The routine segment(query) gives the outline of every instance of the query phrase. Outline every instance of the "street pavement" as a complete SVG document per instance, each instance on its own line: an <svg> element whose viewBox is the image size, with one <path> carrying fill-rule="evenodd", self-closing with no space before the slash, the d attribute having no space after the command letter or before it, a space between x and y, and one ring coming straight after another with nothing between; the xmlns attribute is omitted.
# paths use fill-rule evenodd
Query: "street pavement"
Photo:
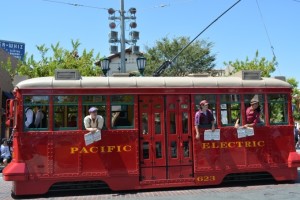
<svg viewBox="0 0 300 200"><path fill-rule="evenodd" d="M106 200L115 199L138 200L193 200L197 199L212 200L230 200L234 199L245 200L283 200L281 199L292 200L300 199L300 168L298 168L298 179L295 183L287 182L280 182L280 183L272 181L264 182L240 183L233 185L224 185L209 187L174 189L152 190L134 191L126 192L98 191L90 191L78 192L80 191L51 193L41 196L30 196L25 198L28 199L73 200L105 199ZM11 190L12 183L10 182L3 181L1 173L0 176L0 200L12 199ZM296 151L300 153L300 149Z"/></svg>

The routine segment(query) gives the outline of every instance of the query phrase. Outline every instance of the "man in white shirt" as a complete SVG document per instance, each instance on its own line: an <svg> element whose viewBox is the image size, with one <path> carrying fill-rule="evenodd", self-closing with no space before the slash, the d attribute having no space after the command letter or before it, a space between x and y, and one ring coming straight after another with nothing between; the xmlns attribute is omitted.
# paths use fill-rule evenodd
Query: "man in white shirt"
<svg viewBox="0 0 300 200"><path fill-rule="evenodd" d="M25 110L25 124L26 128L34 128L34 123L33 119L34 121L33 117L34 119L34 114L33 110L29 107L26 107Z"/></svg>
<svg viewBox="0 0 300 200"><path fill-rule="evenodd" d="M98 109L95 107L91 107L89 110L90 115L86 116L84 119L84 125L86 129L87 130L93 133L99 130L100 131L102 129L104 121L103 117L101 115L97 115L97 113Z"/></svg>

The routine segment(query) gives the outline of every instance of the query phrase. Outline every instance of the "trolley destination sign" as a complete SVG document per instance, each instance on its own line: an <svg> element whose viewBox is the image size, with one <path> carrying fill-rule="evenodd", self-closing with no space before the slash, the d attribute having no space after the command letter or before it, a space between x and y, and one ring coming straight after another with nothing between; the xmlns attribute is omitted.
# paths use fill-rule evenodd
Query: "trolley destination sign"
<svg viewBox="0 0 300 200"><path fill-rule="evenodd" d="M0 48L4 49L5 51L16 58L20 60L23 60L25 52L25 43L23 43L11 41L0 40Z"/></svg>

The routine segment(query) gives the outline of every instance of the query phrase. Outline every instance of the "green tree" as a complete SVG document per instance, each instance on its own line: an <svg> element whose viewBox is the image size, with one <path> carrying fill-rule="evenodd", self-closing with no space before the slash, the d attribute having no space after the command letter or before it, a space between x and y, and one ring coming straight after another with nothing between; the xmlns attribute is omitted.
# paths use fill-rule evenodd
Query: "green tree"
<svg viewBox="0 0 300 200"><path fill-rule="evenodd" d="M300 92L298 88L298 81L294 78L288 78L287 81L292 87L293 89L293 94L292 92L293 99L293 103L295 106L295 110L294 108L293 113L294 119L299 120L300 120L300 112L299 108L300 102Z"/></svg>
<svg viewBox="0 0 300 200"><path fill-rule="evenodd" d="M275 67L277 64L276 57L273 57L272 61L268 61L265 57L259 58L259 53L257 50L254 59L250 61L248 57L247 56L245 61L241 61L237 60L233 62L231 61L227 62L229 63L224 62L224 65L229 67L233 68L233 71L231 71L231 74L233 74L239 71L244 70L258 70L262 72L261 75L263 77L268 77L272 76L270 74L275 71L276 68Z"/></svg>
<svg viewBox="0 0 300 200"><path fill-rule="evenodd" d="M40 54L41 59L37 62L32 54L27 60L27 55L25 55L25 61L18 66L17 71L18 75L25 75L31 78L36 77L53 76L55 72L55 69L78 69L83 76L98 76L102 73L100 68L95 66L94 62L100 58L99 54L94 58L94 54L93 50L89 51L84 49L80 56L78 52L78 48L80 44L78 40L75 41L71 40L72 46L71 50L64 49L58 42L56 45L53 45L49 48L44 45L36 46ZM47 56L50 49L52 56Z"/></svg>
<svg viewBox="0 0 300 200"><path fill-rule="evenodd" d="M13 70L13 69L10 57L9 56L6 62L2 61L0 62L0 66L1 68L9 73L11 80L13 80L13 79L16 74L16 70Z"/></svg>
<svg viewBox="0 0 300 200"><path fill-rule="evenodd" d="M212 43L208 43L203 41L196 40L181 53L171 65L162 75L165 76L185 76L192 73L210 72L215 66L214 62L216 56L211 54ZM146 47L146 51L145 56L147 60L147 65L145 71L145 75L152 76L153 73L164 61L173 59L180 51L183 48L191 41L188 37L179 37L172 40L164 36L161 41L156 41L156 45L151 48Z"/></svg>

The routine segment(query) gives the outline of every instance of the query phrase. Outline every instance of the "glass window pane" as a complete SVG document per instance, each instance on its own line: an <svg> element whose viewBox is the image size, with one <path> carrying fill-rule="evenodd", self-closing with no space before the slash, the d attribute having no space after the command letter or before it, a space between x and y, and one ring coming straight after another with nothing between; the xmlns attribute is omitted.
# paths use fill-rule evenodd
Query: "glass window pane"
<svg viewBox="0 0 300 200"><path fill-rule="evenodd" d="M171 158L177 158L177 142L176 141L172 141L171 144L171 153L170 151L171 154Z"/></svg>
<svg viewBox="0 0 300 200"><path fill-rule="evenodd" d="M183 144L183 153L184 157L189 157L189 141L184 141Z"/></svg>
<svg viewBox="0 0 300 200"><path fill-rule="evenodd" d="M183 134L187 134L188 132L188 116L189 116L187 112L183 112L182 115L182 132Z"/></svg>
<svg viewBox="0 0 300 200"><path fill-rule="evenodd" d="M188 105L186 104L181 104L181 109L187 109L188 107Z"/></svg>
<svg viewBox="0 0 300 200"><path fill-rule="evenodd" d="M133 103L134 101L134 96L130 95L114 95L112 96L111 97L111 103Z"/></svg>
<svg viewBox="0 0 300 200"><path fill-rule="evenodd" d="M76 116L78 116L78 96L69 95L63 95L61 96L55 96L53 97L54 105L54 128L57 129L73 129L77 127L77 120Z"/></svg>
<svg viewBox="0 0 300 200"><path fill-rule="evenodd" d="M155 113L155 134L161 134L161 118L160 113Z"/></svg>
<svg viewBox="0 0 300 200"><path fill-rule="evenodd" d="M32 104L36 105L40 104L44 104L48 105L49 100L49 96L24 96L24 105L28 105Z"/></svg>
<svg viewBox="0 0 300 200"><path fill-rule="evenodd" d="M96 96L92 95L90 96L83 96L82 100L83 102L83 104L93 104L97 103L106 104L106 96L94 95Z"/></svg>
<svg viewBox="0 0 300 200"><path fill-rule="evenodd" d="M120 110L116 110L115 111L114 106L111 106L112 113L111 116L112 116L111 123L112 127L117 128L132 128L132 127L134 124L134 118L133 105L129 105L125 106L123 105L118 107L122 108Z"/></svg>
<svg viewBox="0 0 300 200"><path fill-rule="evenodd" d="M149 159L149 142L143 142L143 159Z"/></svg>
<svg viewBox="0 0 300 200"><path fill-rule="evenodd" d="M161 142L156 142L156 147L155 145L156 149L156 158L162 158L162 147Z"/></svg>
<svg viewBox="0 0 300 200"><path fill-rule="evenodd" d="M24 106L23 104L24 109L23 114L24 112L23 118L24 116L24 130L29 131L33 129L36 131L37 130L44 130L48 128L48 117L49 101L49 97L47 96L24 96Z"/></svg>
<svg viewBox="0 0 300 200"><path fill-rule="evenodd" d="M142 125L141 129L143 130L143 134L148 134L148 114L146 113L142 113Z"/></svg>
<svg viewBox="0 0 300 200"><path fill-rule="evenodd" d="M78 96L54 96L54 104L77 104L78 100Z"/></svg>
<svg viewBox="0 0 300 200"><path fill-rule="evenodd" d="M233 96L232 94L228 95L227 94L225 95L221 95L220 97L220 101L221 119L222 125L228 126L227 125L233 126L236 122L238 118L239 119L241 120L240 111L240 96L235 94Z"/></svg>
<svg viewBox="0 0 300 200"><path fill-rule="evenodd" d="M54 108L54 128L58 129L59 128L77 127L77 126L78 106L68 105L61 105L59 106L55 105Z"/></svg>
<svg viewBox="0 0 300 200"><path fill-rule="evenodd" d="M133 106L134 100L134 96L130 95L114 95L110 97L111 99L111 127L115 129L130 129L134 128L134 104Z"/></svg>
<svg viewBox="0 0 300 200"><path fill-rule="evenodd" d="M156 109L160 109L161 107L161 105L159 104L155 104L154 107Z"/></svg>
<svg viewBox="0 0 300 200"><path fill-rule="evenodd" d="M175 109L175 104L170 104L169 107L169 109Z"/></svg>
<svg viewBox="0 0 300 200"><path fill-rule="evenodd" d="M170 115L169 124L170 130L170 134L176 134L176 124L175 117L175 113L171 112Z"/></svg>
<svg viewBox="0 0 300 200"><path fill-rule="evenodd" d="M271 124L286 124L288 120L287 109L287 95L281 94L276 94L272 95L269 95L268 98L269 115L270 119L269 119Z"/></svg>

